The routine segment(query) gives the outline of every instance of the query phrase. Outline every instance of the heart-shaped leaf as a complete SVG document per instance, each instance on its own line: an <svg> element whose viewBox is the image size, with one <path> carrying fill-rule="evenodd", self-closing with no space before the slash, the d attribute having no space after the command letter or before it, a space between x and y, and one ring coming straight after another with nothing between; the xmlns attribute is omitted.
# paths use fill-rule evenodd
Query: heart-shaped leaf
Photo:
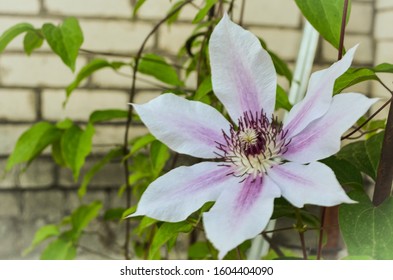
<svg viewBox="0 0 393 280"><path fill-rule="evenodd" d="M78 20L74 18L66 18L62 24L57 27L50 23L47 23L42 26L42 31L47 41L51 48L62 60L73 72L75 69L75 65L76 59L78 55L79 49L83 42L83 34L79 24Z"/></svg>
<svg viewBox="0 0 393 280"><path fill-rule="evenodd" d="M347 247L349 255L358 256L369 256L375 259L393 259L393 198L389 198L376 208L366 194L362 191L354 191L349 194L352 199L359 202L356 204L345 204L340 207L339 218L339 222L343 237Z"/></svg>

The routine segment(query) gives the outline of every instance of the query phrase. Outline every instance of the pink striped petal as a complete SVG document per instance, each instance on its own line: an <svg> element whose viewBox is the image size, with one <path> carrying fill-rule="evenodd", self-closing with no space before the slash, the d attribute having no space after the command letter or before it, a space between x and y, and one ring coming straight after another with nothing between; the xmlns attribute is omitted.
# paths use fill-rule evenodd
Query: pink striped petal
<svg viewBox="0 0 393 280"><path fill-rule="evenodd" d="M344 203L355 203L346 194L340 185L331 169L322 163L316 162L311 163L308 165L303 165L291 162L288 162L284 164L275 166L269 170L268 176L278 185L281 190L283 197L287 199L290 203L299 208L303 207L306 204L311 204L323 206L332 206Z"/></svg>
<svg viewBox="0 0 393 280"><path fill-rule="evenodd" d="M355 47L351 48L341 60L332 65L327 69L316 72L311 76L305 98L294 106L289 113L288 116L284 122L284 129L288 130L288 137L295 136L309 124L316 119L319 118L325 114L329 108L332 98L334 84L336 79L344 73L350 66L357 47L356 45Z"/></svg>
<svg viewBox="0 0 393 280"><path fill-rule="evenodd" d="M270 117L274 111L276 88L276 73L271 59L268 53L262 48L258 38L248 31L230 21L229 16L225 15L224 16L214 30L210 39L209 46L211 65L213 90L218 98L224 105L232 119L235 123L242 116L244 112L260 113L262 109L266 115Z"/></svg>
<svg viewBox="0 0 393 280"><path fill-rule="evenodd" d="M214 152L218 142L223 142L223 131L229 131L230 124L216 109L201 102L186 100L173 94L164 94L143 105L132 104L144 123L155 137L164 143L173 150L177 152L201 158L215 158L216 154Z"/></svg>
<svg viewBox="0 0 393 280"><path fill-rule="evenodd" d="M353 125L361 116L367 112L371 105L375 103L378 99L370 99L361 94L355 93L347 93L334 96L331 106L326 114L321 118L312 123L292 139L286 153L282 156L288 160L302 163L306 163L322 159L334 154L339 151L341 142L341 135Z"/></svg>
<svg viewBox="0 0 393 280"><path fill-rule="evenodd" d="M280 191L274 182L266 176L258 178L254 181L250 175L245 181L241 183L231 184L226 187L211 210L204 214L204 225L207 237L219 251L219 258L221 259L232 249L239 245L246 240L254 237L263 231L271 217L273 210L273 203L275 198L280 196Z"/></svg>
<svg viewBox="0 0 393 280"><path fill-rule="evenodd" d="M141 198L138 205L137 211L128 217L145 215L158 220L173 222L183 221L192 213L197 210L205 203L209 201L215 201L224 188L237 183L238 179L231 175L227 175L229 171L228 167L218 166L218 163L210 162L203 162L189 167L179 167L158 178L146 189Z"/></svg>

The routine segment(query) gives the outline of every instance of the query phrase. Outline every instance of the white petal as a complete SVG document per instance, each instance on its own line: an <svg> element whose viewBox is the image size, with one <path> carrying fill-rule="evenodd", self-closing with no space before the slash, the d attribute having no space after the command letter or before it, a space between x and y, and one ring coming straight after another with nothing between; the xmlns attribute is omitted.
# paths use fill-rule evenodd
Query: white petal
<svg viewBox="0 0 393 280"><path fill-rule="evenodd" d="M306 127L309 123L322 116L327 112L331 103L335 80L345 72L350 67L357 45L349 50L343 58L326 69L313 73L310 79L307 91L305 98L294 106L289 113L288 116L284 122L284 129L287 129L290 137L297 134Z"/></svg>
<svg viewBox="0 0 393 280"><path fill-rule="evenodd" d="M246 240L254 237L263 231L271 217L273 210L274 199L280 196L280 191L274 182L266 176L253 180L250 175L244 182L230 185L229 184L210 211L204 214L204 225L207 237L219 251L219 259L223 258L229 251L239 245Z"/></svg>
<svg viewBox="0 0 393 280"><path fill-rule="evenodd" d="M302 165L297 163L289 162L282 165L277 165L270 169L268 175L280 188L283 196L291 203L295 206L300 208L304 206L304 204L311 204L323 206L332 206L344 203L355 203L346 194L340 185L331 169L322 163L316 162L311 163L308 165Z"/></svg>
<svg viewBox="0 0 393 280"><path fill-rule="evenodd" d="M233 121L237 122L238 118L243 116L243 112L261 113L262 108L268 117L272 115L275 103L276 85L276 73L271 59L268 53L262 48L258 38L248 31L230 21L229 16L225 15L224 16L214 30L211 36L209 44L209 49L211 64L213 90L219 99L226 108Z"/></svg>
<svg viewBox="0 0 393 280"><path fill-rule="evenodd" d="M230 124L216 109L201 102L186 100L173 94L164 94L143 105L132 104L144 123L155 137L177 152L201 158L213 158L217 156L214 152L218 142L224 142L223 131L229 131Z"/></svg>
<svg viewBox="0 0 393 280"><path fill-rule="evenodd" d="M361 116L367 112L371 105L375 103L378 99L370 99L361 94L355 93L347 93L334 96L331 106L326 114L321 118L316 120L307 127L292 139L286 152L283 157L289 160L304 163L310 162L325 158L339 151L341 140L341 135L353 125Z"/></svg>
<svg viewBox="0 0 393 280"><path fill-rule="evenodd" d="M227 184L236 178L231 175L226 175L230 172L228 167L218 166L218 163L210 162L204 162L188 167L179 167L172 170L151 183L142 196L135 213L129 216L130 217L145 215L158 220L173 222L183 221L192 213L197 210L205 203L209 201L215 201Z"/></svg>

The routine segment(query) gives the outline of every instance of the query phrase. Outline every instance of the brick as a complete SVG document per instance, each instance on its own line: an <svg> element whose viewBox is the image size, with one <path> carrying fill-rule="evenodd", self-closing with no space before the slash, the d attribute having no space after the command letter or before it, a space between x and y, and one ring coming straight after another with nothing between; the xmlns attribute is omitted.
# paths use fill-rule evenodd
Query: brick
<svg viewBox="0 0 393 280"><path fill-rule="evenodd" d="M373 63L373 43L372 39L368 36L362 35L347 35L345 38L345 46L349 49L359 43L359 46L354 57L353 63L364 64L369 64ZM322 56L325 61L334 62L337 60L337 50L324 40L322 44Z"/></svg>
<svg viewBox="0 0 393 280"><path fill-rule="evenodd" d="M248 29L257 36L261 37L266 43L268 48L279 55L282 59L287 60L295 60L297 56L300 44L302 34L300 31L296 30L277 29L271 28L261 28L256 27ZM285 48L282 47L285 46Z"/></svg>
<svg viewBox="0 0 393 280"><path fill-rule="evenodd" d="M22 216L26 220L34 220L40 218L44 219L47 223L58 223L62 217L63 213L64 203L64 196L61 191L55 190L49 191L43 191L27 192L23 194L23 203L24 207Z"/></svg>
<svg viewBox="0 0 393 280"><path fill-rule="evenodd" d="M128 0L114 0L110 1L104 0L86 0L82 1L68 0L45 0L44 4L49 14L57 14L69 16L72 15L76 16L80 16L115 17L129 17L132 15L130 1Z"/></svg>
<svg viewBox="0 0 393 280"><path fill-rule="evenodd" d="M11 171L7 172L0 182L0 188L8 189L18 187L30 189L31 188L43 188L53 186L55 180L54 167L54 163L50 160L41 158L37 158L24 170L25 165L22 164L14 167ZM0 160L0 168L4 171L6 164L6 160ZM36 175L39 174L39 176Z"/></svg>
<svg viewBox="0 0 393 280"><path fill-rule="evenodd" d="M15 145L17 140L23 132L29 128L31 126L25 125L0 124L0 135L7 136L5 137L0 137L0 155L9 155L12 151Z"/></svg>
<svg viewBox="0 0 393 280"><path fill-rule="evenodd" d="M53 186L55 182L55 166L52 160L45 159L41 158L38 158L31 163L28 167L25 172L21 173L19 179L21 188L47 188ZM39 174L39 176L36 175Z"/></svg>
<svg viewBox="0 0 393 280"><path fill-rule="evenodd" d="M159 91L141 91L136 94L134 102L137 104L142 104L146 103L155 98L159 96L161 92Z"/></svg>
<svg viewBox="0 0 393 280"><path fill-rule="evenodd" d="M35 93L33 91L29 90L4 89L0 89L0 99L5 101L0 103L0 119L4 120L19 121L31 121L36 119L36 113L35 109L36 101Z"/></svg>
<svg viewBox="0 0 393 280"><path fill-rule="evenodd" d="M18 193L4 192L0 192L0 218L5 217L16 217L20 215L21 211L20 207L19 206L19 200Z"/></svg>
<svg viewBox="0 0 393 280"><path fill-rule="evenodd" d="M92 78L92 83L96 86L101 87L105 87L122 88L129 89L131 86L131 76L132 74L130 69L125 67L124 67L118 71L125 74L127 76L120 75L113 70L111 69L103 69L96 72L91 76Z"/></svg>
<svg viewBox="0 0 393 280"><path fill-rule="evenodd" d="M0 218L0 236L2 237L0 240L0 259L4 260L11 259L21 259L21 253L24 248L22 248L21 235L23 231L22 225L15 219L4 218Z"/></svg>
<svg viewBox="0 0 393 280"><path fill-rule="evenodd" d="M42 94L42 114L45 119L54 120L59 120L68 117L74 120L87 121L91 113L96 110L115 109L127 109L128 98L127 93L123 91L107 90L90 90L78 89L73 92L65 108L62 106L65 99L65 92L62 90L44 90Z"/></svg>
<svg viewBox="0 0 393 280"><path fill-rule="evenodd" d="M159 30L159 48L164 50L172 54L176 55L179 51L185 44L187 39L193 34L194 26L190 25L183 25L185 24L177 25L168 26L162 26Z"/></svg>
<svg viewBox="0 0 393 280"><path fill-rule="evenodd" d="M158 0L153 1L147 1L142 5L138 11L138 16L139 18L148 19L160 19L164 18L171 7L174 3L172 1L172 3L168 0Z"/></svg>
<svg viewBox="0 0 393 280"><path fill-rule="evenodd" d="M376 8L379 9L393 8L393 2L390 0L376 0Z"/></svg>
<svg viewBox="0 0 393 280"><path fill-rule="evenodd" d="M120 71L127 76L120 75L111 69L105 69L98 71L92 75L92 81L93 85L100 87L106 87L126 89L128 90L131 88L132 80L132 74L130 69L123 67ZM164 90L169 88L170 86L161 82L150 76L139 73L137 73L136 84L136 89L159 89Z"/></svg>
<svg viewBox="0 0 393 280"><path fill-rule="evenodd" d="M393 51L392 53L393 47L393 41L377 41L376 46L375 60L375 64L378 64L386 62L392 63L393 61Z"/></svg>
<svg viewBox="0 0 393 280"><path fill-rule="evenodd" d="M26 55L12 54L8 54L0 57L0 84L18 86L29 86L33 87L40 86L66 87L75 77L68 67L63 64L60 58L54 55L49 55L38 53L28 57ZM77 61L77 68L76 72L80 69L82 65L86 63L86 59L80 56Z"/></svg>
<svg viewBox="0 0 393 280"><path fill-rule="evenodd" d="M349 32L353 32L369 34L370 33L372 29L374 12L373 9L373 4L371 3L360 3L354 2L351 6L351 14L349 22L346 30Z"/></svg>
<svg viewBox="0 0 393 280"><path fill-rule="evenodd" d="M277 0L273 1L269 0L246 0L243 20L244 25L264 25L271 26L294 27L296 28L300 26L300 20L301 18L299 10L296 5L294 1L290 0ZM235 17L234 18L235 22L239 20L240 10L240 5L238 5L234 12Z"/></svg>
<svg viewBox="0 0 393 280"><path fill-rule="evenodd" d="M393 10L387 10L389 11L385 11L377 13L375 21L374 33L376 39L393 39L393 34L390 27L393 25Z"/></svg>
<svg viewBox="0 0 393 280"><path fill-rule="evenodd" d="M110 149L117 145L122 145L123 142L125 127L123 126L105 125L96 126L96 133L93 139L93 152L98 153L106 152ZM129 139L139 136L144 135L149 131L143 126L132 126L129 131Z"/></svg>
<svg viewBox="0 0 393 280"><path fill-rule="evenodd" d="M82 205L85 205L91 203L95 201L99 201L103 202L103 207L105 210L106 203L106 199L107 199L105 190L89 190L83 198L81 202L80 198L78 196L76 191L72 190L67 192L66 193L64 205L66 213L69 214Z"/></svg>
<svg viewBox="0 0 393 280"><path fill-rule="evenodd" d="M120 185L124 183L123 167L120 163L108 163L97 173L95 175L90 182L88 189L97 188L119 188ZM61 168L59 174L59 182L61 186L70 187L78 187L83 179L84 175L92 168L94 164L98 162L102 158L97 158L93 160L88 160L82 168L79 182L75 182L73 178L72 173L69 169Z"/></svg>
<svg viewBox="0 0 393 280"><path fill-rule="evenodd" d="M137 51L145 38L152 28L151 24L136 22L132 22L124 20L118 21L120 20L80 20L80 24L84 34L84 40L83 47L90 50L108 52L131 53ZM154 38L151 38L145 47L148 48L152 46L154 42Z"/></svg>
<svg viewBox="0 0 393 280"><path fill-rule="evenodd" d="M6 1L2 0L4 1L0 1L0 9L1 13L5 13L30 14L35 14L39 13L40 9L40 5L39 0L18 0Z"/></svg>

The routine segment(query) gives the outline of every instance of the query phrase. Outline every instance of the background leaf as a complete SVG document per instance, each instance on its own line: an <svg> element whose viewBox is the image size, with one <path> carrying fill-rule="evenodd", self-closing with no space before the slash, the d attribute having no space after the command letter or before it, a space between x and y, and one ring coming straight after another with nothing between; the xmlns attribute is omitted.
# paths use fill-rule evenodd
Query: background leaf
<svg viewBox="0 0 393 280"><path fill-rule="evenodd" d="M393 259L393 199L390 197L379 206L374 207L367 195L361 191L354 191L349 194L352 199L359 202L356 204L345 204L340 207L339 216L339 222L343 237L347 247L349 255L369 256L375 259Z"/></svg>
<svg viewBox="0 0 393 280"><path fill-rule="evenodd" d="M62 239L56 239L48 245L44 251L42 253L40 258L43 260L70 260L75 258L76 254L76 248L72 243L71 241L66 241Z"/></svg>
<svg viewBox="0 0 393 280"><path fill-rule="evenodd" d="M34 27L31 24L27 23L20 23L11 27L5 31L3 33L0 37L0 53L2 53L6 47L14 38L23 33L29 31L34 31Z"/></svg>
<svg viewBox="0 0 393 280"><path fill-rule="evenodd" d="M70 128L66 130L61 140L61 147L64 159L68 167L72 170L75 181L78 179L80 170L83 165L85 161L86 156L90 153L92 145L92 138L94 134L94 129L93 125L89 123L84 131L76 125L74 125Z"/></svg>
<svg viewBox="0 0 393 280"><path fill-rule="evenodd" d="M6 169L8 171L12 169L16 164L25 163L30 163L34 159L48 146L59 139L62 133L62 131L54 126L54 125L47 122L40 122L35 124L21 135L17 142L15 147L12 153L8 159Z"/></svg>
<svg viewBox="0 0 393 280"><path fill-rule="evenodd" d="M282 108L288 111L292 108L292 104L289 101L288 96L286 92L281 86L277 85L276 95L276 99L275 110Z"/></svg>
<svg viewBox="0 0 393 280"><path fill-rule="evenodd" d="M71 95L71 94L80 84L83 80L87 78L93 73L101 69L110 67L111 68L115 70L126 64L127 63L119 62L110 62L106 60L102 59L94 59L91 61L82 68L78 73L75 79L72 83L67 86L66 90L67 98Z"/></svg>
<svg viewBox="0 0 393 280"><path fill-rule="evenodd" d="M36 232L33 240L31 244L23 253L25 255L32 251L36 246L45 240L49 238L54 236L58 236L60 233L59 227L57 225L49 224L42 227L38 230Z"/></svg>
<svg viewBox="0 0 393 280"><path fill-rule="evenodd" d="M91 114L89 118L89 122L93 124L98 122L102 122L109 121L115 119L123 119L127 118L128 114L128 111L124 110L116 109L109 109L107 110L99 110L95 111Z"/></svg>
<svg viewBox="0 0 393 280"><path fill-rule="evenodd" d="M295 0L296 3L305 17L322 36L326 40L331 43L334 47L338 49L339 45L340 33L344 0ZM351 1L349 1L348 13L347 20L348 22L350 11L351 4L350 6Z"/></svg>
<svg viewBox="0 0 393 280"><path fill-rule="evenodd" d="M57 27L50 23L47 23L42 26L42 31L47 41L51 48L62 60L73 72L75 69L75 65L79 50L83 42L83 34L77 19L71 17L64 20L62 24Z"/></svg>
<svg viewBox="0 0 393 280"><path fill-rule="evenodd" d="M380 156L383 138L382 132L371 137L365 141L359 141L351 143L343 147L336 155L338 159L343 159L349 162L355 166L355 167L375 180L376 178L377 169Z"/></svg>
<svg viewBox="0 0 393 280"><path fill-rule="evenodd" d="M158 55L154 54L145 54L141 59L139 64L138 71L141 73L152 76L157 79L161 81L170 85L179 86L183 84L183 83L179 78L177 73L175 69L165 61L165 59Z"/></svg>
<svg viewBox="0 0 393 280"><path fill-rule="evenodd" d="M153 256L155 256L160 248L169 241L173 238L176 238L180 232L190 232L193 228L193 226L189 223L185 221L181 222L175 223L163 223L158 230L155 235L151 244L149 252L149 259L153 259Z"/></svg>
<svg viewBox="0 0 393 280"><path fill-rule="evenodd" d="M27 55L31 55L32 52L36 49L41 47L43 43L44 38L40 34L40 30L30 31L30 30L25 34L23 43L24 47L24 50Z"/></svg>
<svg viewBox="0 0 393 280"><path fill-rule="evenodd" d="M219 1L217 0L206 0L206 1L205 5L201 8L194 18L192 22L194 24L198 23L203 20L203 19L207 14L209 11L213 6L215 4Z"/></svg>

